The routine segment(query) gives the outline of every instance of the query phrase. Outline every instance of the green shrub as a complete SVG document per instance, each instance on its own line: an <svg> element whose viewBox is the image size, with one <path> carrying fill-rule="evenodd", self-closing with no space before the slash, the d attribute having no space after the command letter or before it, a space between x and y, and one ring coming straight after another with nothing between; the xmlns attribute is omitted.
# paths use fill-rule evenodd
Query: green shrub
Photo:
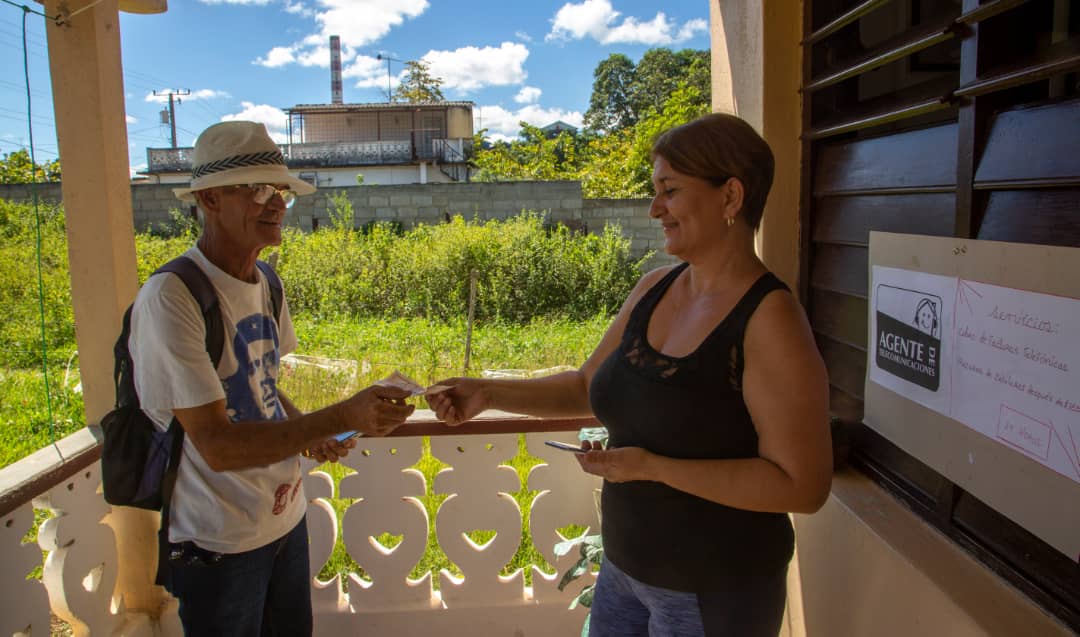
<svg viewBox="0 0 1080 637"><path fill-rule="evenodd" d="M291 309L321 317L345 316L362 317L419 317L444 320L465 316L468 302L470 272L475 269L478 276L476 316L479 320L492 319L524 323L537 316L564 316L574 319L614 314L638 278L641 261L630 258L630 241L622 236L618 226L605 228L601 235L575 234L563 226L545 227L541 214L525 213L511 219L467 222L459 216L444 224L418 226L403 232L389 224L375 223L359 234L339 226L313 233L286 230L278 268L287 284Z"/></svg>
<svg viewBox="0 0 1080 637"><path fill-rule="evenodd" d="M41 295L39 289L37 245L38 227L33 206L0 200L0 307L4 307L5 317L0 323L0 367L21 368L39 366L42 359L42 323L44 323L44 340L49 356L66 359L74 349L74 319L71 301L67 246L62 208L49 204L39 205L41 248L40 258L41 274Z"/></svg>
<svg viewBox="0 0 1080 637"><path fill-rule="evenodd" d="M468 222L458 216L449 223L419 226L407 231L389 223L376 223L362 232L350 229L345 210L337 226L309 234L287 228L277 261L305 353L369 361L372 369L362 380L368 382L396 367L426 382L461 372L470 271L478 271L477 317L479 324L473 338L472 367L544 367L553 364L580 364L585 354L562 361L569 352L587 353L637 279L639 263L629 257L629 241L611 226L600 235L575 235L563 226L546 228L540 215L526 213L506 221ZM30 205L0 200L0 305L7 315L0 323L0 428L13 454L0 461L1 465L83 426L82 396L77 392L78 367L63 208L52 204ZM161 265L193 245L196 227L178 213L171 224L136 235L137 273L140 284ZM47 402L43 374L42 324L50 384ZM51 403L55 425L50 427L47 406ZM100 334L111 343L116 334ZM40 258L37 250L40 218ZM37 282L40 261L41 293Z"/></svg>

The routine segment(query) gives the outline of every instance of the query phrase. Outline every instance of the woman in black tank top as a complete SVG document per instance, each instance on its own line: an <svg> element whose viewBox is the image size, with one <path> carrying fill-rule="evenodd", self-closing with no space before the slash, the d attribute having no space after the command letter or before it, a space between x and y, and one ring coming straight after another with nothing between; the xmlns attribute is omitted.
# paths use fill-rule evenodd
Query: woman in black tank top
<svg viewBox="0 0 1080 637"><path fill-rule="evenodd" d="M610 432L607 449L594 446L577 457L584 470L604 478L601 510L605 560L594 596L591 635L636 634L776 635L784 609L786 569L794 548L789 512L812 513L822 506L829 492L832 465L826 372L800 304L755 255L754 238L773 177L773 156L767 145L747 123L731 115L711 114L662 134L653 146L655 196L649 214L663 226L666 251L684 262L643 275L593 354L579 370L534 380L451 379L439 382L453 388L428 399L439 418L454 426L489 408L546 417L594 415Z"/></svg>

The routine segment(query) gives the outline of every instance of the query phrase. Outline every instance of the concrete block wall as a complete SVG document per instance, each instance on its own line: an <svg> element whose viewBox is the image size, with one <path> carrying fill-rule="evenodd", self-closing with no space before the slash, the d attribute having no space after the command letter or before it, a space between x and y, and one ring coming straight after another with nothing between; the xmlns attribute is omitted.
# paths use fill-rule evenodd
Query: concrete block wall
<svg viewBox="0 0 1080 637"><path fill-rule="evenodd" d="M658 223L648 217L649 199L583 199L579 181L538 181L533 182L467 183L444 183L352 186L320 189L316 194L299 198L286 217L286 224L306 230L330 224L331 197L345 192L354 209L354 224L359 227L373 220L397 221L407 228L420 223L436 223L454 215L485 220L510 218L525 210L545 212L550 221L565 222L574 227L584 226L589 232L601 233L606 224L617 223L631 242L632 253L637 257L651 250L656 253L645 265L650 268L675 261L663 252L663 235ZM176 199L169 184L141 184L131 186L134 223L136 230L143 231L169 223L171 209L190 215L194 206ZM28 184L0 184L0 198L18 201L31 201L33 196ZM61 201L60 183L39 184L39 200Z"/></svg>
<svg viewBox="0 0 1080 637"><path fill-rule="evenodd" d="M51 182L34 185L28 184L0 184L0 199L29 203L33 201L33 193L36 188L39 201L56 203L62 201L61 186L60 182Z"/></svg>

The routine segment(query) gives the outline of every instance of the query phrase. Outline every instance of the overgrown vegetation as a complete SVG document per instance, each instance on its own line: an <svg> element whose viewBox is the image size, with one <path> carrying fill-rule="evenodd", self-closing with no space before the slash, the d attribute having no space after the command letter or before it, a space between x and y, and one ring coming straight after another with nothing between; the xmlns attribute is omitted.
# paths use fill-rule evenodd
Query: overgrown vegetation
<svg viewBox="0 0 1080 637"><path fill-rule="evenodd" d="M391 225L375 224L366 234L339 230L311 233L287 232L280 251L279 271L288 285L290 307L296 312L322 319L332 317L420 317L444 321L463 316L467 305L470 271L478 274L477 319L523 323L537 317L565 317L580 319L616 311L637 278L639 263L629 256L629 242L617 228L609 228L601 235L574 235L562 225L546 229L541 216L527 213L505 221L469 222L458 216L446 224L418 226L399 235Z"/></svg>
<svg viewBox="0 0 1080 637"><path fill-rule="evenodd" d="M21 149L4 155L0 160L0 183L6 184L38 182L59 182L61 177L60 159L39 163L32 162L29 150Z"/></svg>
<svg viewBox="0 0 1080 637"><path fill-rule="evenodd" d="M708 51L652 49L645 54L636 66L623 54L613 54L597 65L590 107L585 118L586 129L575 135L565 131L549 139L540 128L521 121L520 138L509 142L491 142L483 129L474 137L476 181L535 180L580 180L584 196L592 198L628 198L648 196L652 192L650 150L655 137L664 130L687 122L708 112L710 96Z"/></svg>
<svg viewBox="0 0 1080 637"><path fill-rule="evenodd" d="M580 364L599 338L602 328L636 281L638 263L629 257L629 242L611 227L601 236L574 235L562 227L546 228L540 216L527 213L504 222L468 222L458 217L450 223L402 231L378 223L364 232L352 232L347 210L339 210L333 227L309 234L287 229L278 262L304 353L365 362L371 370L354 381L367 384L396 367L425 382L462 372L469 271L478 271L477 318L472 351L473 371L484 368L534 368ZM62 207L40 206L42 303L38 294L38 227L33 206L0 200L0 298L8 318L0 324L0 467L84 426ZM170 226L136 236L139 281L192 244L196 229L185 216L176 214ZM42 359L47 355L50 400L46 402Z"/></svg>
<svg viewBox="0 0 1080 637"><path fill-rule="evenodd" d="M349 213L338 201L332 227L312 233L287 231L277 262L286 284L303 355L340 365L337 371L299 365L284 369L280 381L283 390L302 408L314 410L399 369L424 383L463 373L466 302L469 270L479 271L478 322L472 335L471 375L485 369L535 369L581 364L599 340L613 313L639 275L627 243L613 227L600 236L574 235L562 227L546 227L541 216L527 213L505 222L468 222L458 217L450 223L404 231L379 223L362 233L350 230ZM0 468L84 426L62 207L41 206L41 260L45 302L39 305L37 290L37 224L33 206L0 200L0 295L10 319L0 324ZM184 215L174 214L170 224L136 236L139 281L144 281L156 267L190 247L197 230ZM438 507L447 496L432 492L433 476L446 465L429 453L427 444L417 467L427 478L427 493L421 498L432 524L428 547L412 576L445 569L461 575L437 545L433 527ZM537 492L524 488L513 494L524 514L522 543L503 574L533 565L552 571L532 545L527 514ZM361 570L339 544L322 571L322 578ZM44 308L51 398L54 424L50 424L45 400L39 308ZM525 486L528 471L540 460L527 454L521 437L517 456L509 462ZM334 465L328 468L337 483L349 470ZM351 502L335 498L332 503L340 514ZM571 538L585 529L568 527L563 533ZM390 547L395 539L383 536L379 541Z"/></svg>

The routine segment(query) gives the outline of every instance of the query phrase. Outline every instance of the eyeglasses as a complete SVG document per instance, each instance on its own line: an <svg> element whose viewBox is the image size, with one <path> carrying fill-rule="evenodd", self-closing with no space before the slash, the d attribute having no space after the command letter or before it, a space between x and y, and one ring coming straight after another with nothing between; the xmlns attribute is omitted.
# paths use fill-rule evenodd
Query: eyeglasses
<svg viewBox="0 0 1080 637"><path fill-rule="evenodd" d="M235 188L248 188L252 193L252 197L254 202L260 205L266 205L276 193L282 198L286 208L291 208L295 202L297 196L295 192L287 188L279 188L271 184L247 184L245 185L236 185Z"/></svg>

